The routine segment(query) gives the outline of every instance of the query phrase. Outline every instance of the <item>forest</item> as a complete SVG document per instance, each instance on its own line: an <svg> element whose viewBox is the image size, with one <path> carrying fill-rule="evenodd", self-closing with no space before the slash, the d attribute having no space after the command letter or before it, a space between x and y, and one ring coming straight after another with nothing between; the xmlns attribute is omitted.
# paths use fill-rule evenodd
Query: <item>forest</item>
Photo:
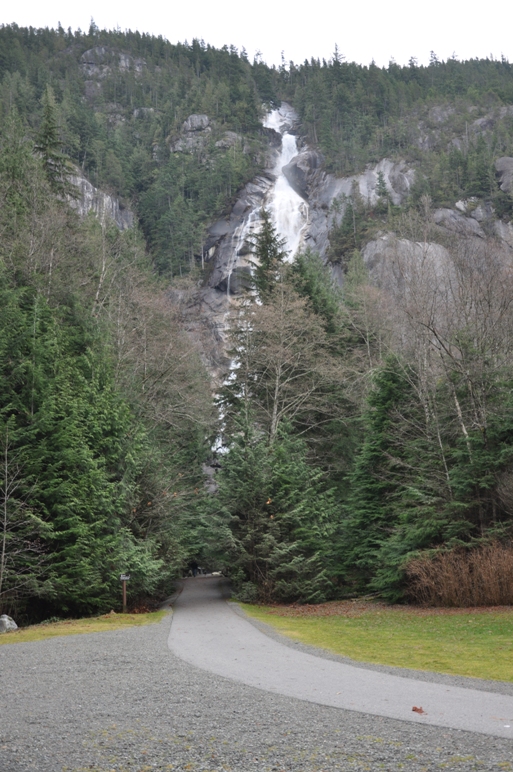
<svg viewBox="0 0 513 772"><path fill-rule="evenodd" d="M389 601L455 605L513 603L513 283L511 245L496 236L511 227L513 195L497 174L496 159L513 156L513 67L505 60L439 61L433 52L428 66L363 66L347 62L336 49L331 60L270 67L230 46L217 50L202 41L173 45L161 37L98 29L92 22L88 32L0 26L0 369L0 611L23 621L103 613L119 603L119 574L130 572L129 601L132 607L166 595L193 560L228 575L240 600L311 603L369 594ZM219 380L208 367L204 340L186 325L183 303L207 284L211 265L204 249L208 226L230 214L241 189L264 169L270 139L261 120L284 99L298 111L300 143L321 153L327 173L346 178L387 157L415 168L413 189L401 204L394 203L382 178L373 205L355 192L333 212L326 260L307 248L291 264L267 212L252 245L255 267L248 290L230 306L226 356L235 366ZM72 177L81 176L135 214L131 229L78 211ZM465 200L470 210L489 212L479 222L483 235L473 240L439 226L433 212ZM386 234L394 255L377 282L364 258L366 244ZM209 118L198 127L188 123L193 116ZM216 469L213 485L205 466Z"/></svg>

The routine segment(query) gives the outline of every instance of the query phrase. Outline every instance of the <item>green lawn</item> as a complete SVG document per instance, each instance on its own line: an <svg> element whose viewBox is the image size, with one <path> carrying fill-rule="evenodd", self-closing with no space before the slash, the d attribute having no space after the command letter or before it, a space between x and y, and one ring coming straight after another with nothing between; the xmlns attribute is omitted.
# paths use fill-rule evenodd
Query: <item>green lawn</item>
<svg viewBox="0 0 513 772"><path fill-rule="evenodd" d="M513 681L513 609L457 610L451 613L446 610L420 610L367 605L355 613L348 604L325 604L318 607L309 607L306 613L299 608L276 607L268 608L244 604L243 608L249 615L270 625L284 635L307 644L323 648L359 661L487 679ZM334 609L333 613L324 613L330 605Z"/></svg>
<svg viewBox="0 0 513 772"><path fill-rule="evenodd" d="M76 620L68 620L31 626L0 634L0 644L11 644L21 642L36 641L54 637L115 630L127 627L144 625L160 621L168 611L158 611L149 613L137 614L108 614L98 617L87 618Z"/></svg>

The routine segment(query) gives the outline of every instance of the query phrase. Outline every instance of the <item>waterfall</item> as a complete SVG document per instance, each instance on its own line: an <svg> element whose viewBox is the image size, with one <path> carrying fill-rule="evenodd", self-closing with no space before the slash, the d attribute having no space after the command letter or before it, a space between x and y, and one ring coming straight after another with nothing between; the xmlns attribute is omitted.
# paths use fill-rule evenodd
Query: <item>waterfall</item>
<svg viewBox="0 0 513 772"><path fill-rule="evenodd" d="M296 137L287 130L291 120L295 119L295 113L289 105L283 104L279 109L271 111L266 118L264 125L277 131L282 134L282 149L273 171L276 176L276 181L266 197L265 206L270 211L272 220L280 237L286 241L284 247L288 254L288 262L292 261L301 244L303 233L308 220L308 205L300 195L291 187L282 170L298 153Z"/></svg>
<svg viewBox="0 0 513 772"><path fill-rule="evenodd" d="M284 249L288 254L287 262L292 262L298 250L302 245L303 234L308 222L308 204L291 187L282 170L298 153L296 137L287 130L296 118L296 114L290 106L283 103L279 110L270 111L263 124L268 128L273 128L282 135L282 145L280 153L273 170L275 181L264 196L263 206L268 210L279 237L284 240ZM234 231L231 237L229 257L226 264L226 293L229 307L231 303L231 277L236 269L251 267L252 256L247 256L247 242L258 233L261 226L261 197L258 203L250 207L242 222ZM224 434L225 430L224 411L219 409L220 431L212 446L213 457L221 456L229 450L225 444ZM228 385L234 379L236 369L241 365L236 359L231 361L222 385ZM226 309L223 320L223 328L228 314ZM258 297L253 292L255 302L259 303Z"/></svg>
<svg viewBox="0 0 513 772"><path fill-rule="evenodd" d="M258 189L247 196L244 203L247 209L243 219L230 236L230 247L226 252L223 275L228 301L239 293L241 271L251 270L252 258L248 245L254 238L261 226L260 214L262 206L269 212L278 237L283 240L288 262L292 262L298 250L302 246L304 233L308 222L308 204L290 185L282 170L298 153L296 137L288 130L297 118L293 109L284 102L279 109L269 112L264 121L264 125L280 133L282 137L282 143L279 155L272 169L274 180L272 184L264 182L263 198ZM233 280L237 274L237 289Z"/></svg>

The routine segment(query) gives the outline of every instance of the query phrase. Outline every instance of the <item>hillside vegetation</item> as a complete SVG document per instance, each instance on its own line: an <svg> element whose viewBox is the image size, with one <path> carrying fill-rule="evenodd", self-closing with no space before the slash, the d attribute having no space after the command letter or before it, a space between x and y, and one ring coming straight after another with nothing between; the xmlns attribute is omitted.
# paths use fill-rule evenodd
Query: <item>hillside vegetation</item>
<svg viewBox="0 0 513 772"><path fill-rule="evenodd" d="M217 50L200 41L175 45L145 34L100 31L92 24L88 32L0 27L0 249L2 284L0 339L0 439L1 443L0 610L28 619L109 611L119 592L119 573L130 571L130 601L165 592L192 560L227 571L245 600L317 601L371 592L390 600L412 599L435 604L512 603L513 431L512 193L507 174L496 162L513 156L513 70L507 60L438 61L434 55L429 66L364 67L341 59L270 68L231 47ZM269 140L261 117L282 99L291 103L300 115L299 142L320 151L326 172L343 177L359 173L386 157L414 169L414 186L395 204L382 177L373 203L354 193L331 208L328 268L314 252L305 252L289 267L270 219L252 246L260 265L253 279L258 305L245 296L232 306L229 355L238 365L220 389L205 369L205 341L186 331L179 298L194 297L208 280L211 254L204 250L207 227L230 212L242 187L264 168ZM82 175L135 213L135 227L122 231L106 220L77 215L70 175ZM202 466L220 444L219 407L222 415L223 451L215 460L215 491L206 486ZM368 255L385 254L378 270ZM330 266L343 278L343 287L333 282Z"/></svg>

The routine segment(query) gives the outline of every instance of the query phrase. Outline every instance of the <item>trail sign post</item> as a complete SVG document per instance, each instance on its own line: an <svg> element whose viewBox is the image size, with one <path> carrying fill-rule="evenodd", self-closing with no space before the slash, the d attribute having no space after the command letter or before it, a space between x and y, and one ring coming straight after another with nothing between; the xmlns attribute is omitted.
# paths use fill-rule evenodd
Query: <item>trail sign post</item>
<svg viewBox="0 0 513 772"><path fill-rule="evenodd" d="M127 605L126 586L126 582L131 579L130 578L130 574L121 574L120 579L122 583L123 603L123 613L126 614L127 612Z"/></svg>

